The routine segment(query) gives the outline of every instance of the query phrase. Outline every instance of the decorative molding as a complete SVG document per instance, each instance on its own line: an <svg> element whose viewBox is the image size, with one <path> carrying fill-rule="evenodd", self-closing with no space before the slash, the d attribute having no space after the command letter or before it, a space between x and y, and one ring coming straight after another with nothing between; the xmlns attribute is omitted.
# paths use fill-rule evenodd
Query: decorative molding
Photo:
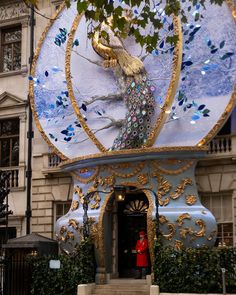
<svg viewBox="0 0 236 295"><path fill-rule="evenodd" d="M18 18L24 16L28 16L29 14L29 9L23 2L15 1L7 1L6 5L4 5L0 6L0 21L16 18Z"/></svg>
<svg viewBox="0 0 236 295"><path fill-rule="evenodd" d="M0 96L0 110L12 108L26 107L27 105L27 101L20 98L14 95L7 92L3 92Z"/></svg>
<svg viewBox="0 0 236 295"><path fill-rule="evenodd" d="M21 70L14 71L4 72L0 73L0 78L5 77L20 75L22 75L24 77L26 76L28 72L28 68L27 65L23 65L22 67L21 65Z"/></svg>
<svg viewBox="0 0 236 295"><path fill-rule="evenodd" d="M66 160L59 166L62 168L67 168L68 164L70 166L77 163L82 160L101 159L105 160L107 158L112 157L116 155L121 155L133 157L136 155L140 156L149 154L150 157L152 153L153 155L170 152L178 152L182 153L185 152L185 154L189 152L205 152L208 150L207 146L171 146L169 147L162 147L139 149L128 149L113 151L109 151L101 153L102 152L90 155L82 156L81 156L71 159ZM87 164L86 163L86 167L92 166ZM93 166L98 164L93 163ZM127 159L124 160L127 162ZM193 158L192 154L191 157ZM188 166L187 169L189 168Z"/></svg>

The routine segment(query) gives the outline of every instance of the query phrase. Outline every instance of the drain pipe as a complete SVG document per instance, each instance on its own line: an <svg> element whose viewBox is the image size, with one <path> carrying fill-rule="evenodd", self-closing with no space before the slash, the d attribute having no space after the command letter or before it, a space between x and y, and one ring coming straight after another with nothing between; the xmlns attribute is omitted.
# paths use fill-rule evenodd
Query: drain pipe
<svg viewBox="0 0 236 295"><path fill-rule="evenodd" d="M27 183L27 203L25 215L26 219L26 234L30 234L31 230L31 218L32 214L31 205L31 196L32 174L32 140L34 135L33 132L33 127L32 112L30 104L30 97L28 93L28 96L28 130L27 134L28 142L28 148L27 169L26 173ZM31 3L30 16L30 59L29 57L30 71L31 71L33 59L34 51L34 28L35 24L34 13L34 8L32 4Z"/></svg>

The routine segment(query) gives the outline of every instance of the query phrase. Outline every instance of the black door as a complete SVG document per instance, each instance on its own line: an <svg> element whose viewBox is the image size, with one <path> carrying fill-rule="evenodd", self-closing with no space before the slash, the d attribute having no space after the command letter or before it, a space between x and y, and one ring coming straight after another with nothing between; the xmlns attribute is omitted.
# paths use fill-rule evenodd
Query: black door
<svg viewBox="0 0 236 295"><path fill-rule="evenodd" d="M118 262L118 266L119 276L125 278L134 278L136 275L136 255L133 250L135 250L136 243L139 237L139 231L143 229L146 233L147 226L146 217L148 206L148 201L146 197L143 193L138 194L127 194L124 202L118 202Z"/></svg>

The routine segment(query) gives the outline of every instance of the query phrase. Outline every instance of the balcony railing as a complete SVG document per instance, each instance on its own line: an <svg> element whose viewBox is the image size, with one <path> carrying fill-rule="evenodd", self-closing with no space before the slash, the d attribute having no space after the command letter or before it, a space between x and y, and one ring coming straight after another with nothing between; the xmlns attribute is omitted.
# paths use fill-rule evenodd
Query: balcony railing
<svg viewBox="0 0 236 295"><path fill-rule="evenodd" d="M61 162L61 158L55 154L51 153L49 154L48 155L48 167L50 168L54 168L58 166Z"/></svg>
<svg viewBox="0 0 236 295"><path fill-rule="evenodd" d="M211 155L231 155L236 153L236 135L225 135L221 136L216 136L208 145L208 154Z"/></svg>
<svg viewBox="0 0 236 295"><path fill-rule="evenodd" d="M5 173L5 171L10 173L9 185L12 189L13 188L19 187L19 168L17 167L0 167L0 170L4 171Z"/></svg>

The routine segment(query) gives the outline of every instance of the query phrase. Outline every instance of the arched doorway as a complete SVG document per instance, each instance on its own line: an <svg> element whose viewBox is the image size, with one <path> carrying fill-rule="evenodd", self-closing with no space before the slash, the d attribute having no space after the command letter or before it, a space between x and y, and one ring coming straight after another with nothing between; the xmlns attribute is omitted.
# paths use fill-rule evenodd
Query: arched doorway
<svg viewBox="0 0 236 295"><path fill-rule="evenodd" d="M116 201L114 193L107 195L102 205L98 223L98 232L97 236L98 240L97 257L98 268L97 269L96 280L101 283L105 283L108 278L133 277L135 273L134 262L135 264L135 253L131 253L135 246L139 230L144 229L147 233L149 244L149 248L151 259L150 267L153 263L154 257L154 225L152 217L154 207L152 193L142 187L139 191L140 185L135 183L120 183L126 186L126 193L125 200L121 202ZM124 239L128 241L129 249L125 249L130 256L132 261L130 265L122 265L121 260L126 258L122 254L122 246L119 240L122 239L122 234ZM136 202L136 209L130 214L125 210L127 205L133 207L130 203L136 199L139 203ZM149 206L147 208L140 206L142 205L141 201ZM122 232L125 232L124 236Z"/></svg>
<svg viewBox="0 0 236 295"><path fill-rule="evenodd" d="M126 194L125 200L121 202L117 202L117 211L118 233L118 241L117 245L118 249L118 272L120 278L132 278L136 277L137 273L136 266L136 254L135 249L136 243L139 237L139 231L144 230L147 234L147 214L149 206L148 200L145 194L141 191L132 192L132 190Z"/></svg>

